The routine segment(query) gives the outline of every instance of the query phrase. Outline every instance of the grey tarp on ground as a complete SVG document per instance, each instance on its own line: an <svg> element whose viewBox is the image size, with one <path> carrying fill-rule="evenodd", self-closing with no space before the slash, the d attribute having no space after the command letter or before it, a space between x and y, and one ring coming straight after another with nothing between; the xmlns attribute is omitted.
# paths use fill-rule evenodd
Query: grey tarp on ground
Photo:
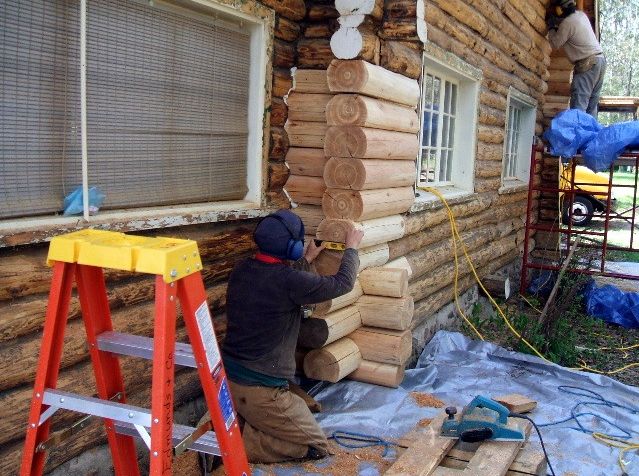
<svg viewBox="0 0 639 476"><path fill-rule="evenodd" d="M509 351L487 342L473 341L458 333L439 331L425 348L415 370L408 370L400 389L390 389L356 382L344 381L324 388L315 396L323 404L323 412L317 416L321 426L329 436L335 430L355 431L391 439L399 437L411 430L420 419L434 416L440 410L418 407L410 395L411 390L430 393L450 405L463 406L479 393L489 396L512 393L522 393L538 401L540 405L531 415L538 424L569 417L571 409L581 398L558 391L560 385L583 387L601 394L608 399L639 410L639 389L600 375L573 371L546 363L536 357ZM541 429L557 476L569 472L581 476L608 476L621 474L617 461L617 452L595 441L591 436L569 428L577 425L573 422ZM639 439L639 415L599 406L593 410L632 431L634 440ZM602 432L616 432L590 417L584 417L580 420L586 426ZM627 459L632 460L628 468L630 475L639 475L639 456L627 452Z"/></svg>

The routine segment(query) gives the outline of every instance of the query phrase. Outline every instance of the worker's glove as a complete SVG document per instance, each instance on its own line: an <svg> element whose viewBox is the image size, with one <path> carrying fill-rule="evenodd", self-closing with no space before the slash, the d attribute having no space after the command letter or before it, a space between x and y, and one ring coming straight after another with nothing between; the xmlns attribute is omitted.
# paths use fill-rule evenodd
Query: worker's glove
<svg viewBox="0 0 639 476"><path fill-rule="evenodd" d="M548 11L545 19L548 30L556 30L558 29L562 19L553 13L554 12Z"/></svg>

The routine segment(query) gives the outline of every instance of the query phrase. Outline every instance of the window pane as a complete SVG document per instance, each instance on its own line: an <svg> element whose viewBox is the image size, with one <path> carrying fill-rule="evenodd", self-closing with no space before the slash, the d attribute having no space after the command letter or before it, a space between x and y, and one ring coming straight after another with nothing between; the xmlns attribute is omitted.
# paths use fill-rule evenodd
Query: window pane
<svg viewBox="0 0 639 476"><path fill-rule="evenodd" d="M441 153L440 159L439 174L439 181L442 182L447 180L446 177L446 169L448 162L448 151L444 149Z"/></svg>
<svg viewBox="0 0 639 476"><path fill-rule="evenodd" d="M425 146L431 145L431 111L425 111L424 114L423 126L422 141L422 145Z"/></svg>
<svg viewBox="0 0 639 476"><path fill-rule="evenodd" d="M452 86L450 82L446 81L445 84L444 103L444 107L443 109L445 113L450 113L451 111L451 103L450 105L451 97L451 86Z"/></svg>
<svg viewBox="0 0 639 476"><path fill-rule="evenodd" d="M433 112L431 122L431 134L430 145L433 146L438 146L436 145L440 142L438 139L438 129L439 113L435 112Z"/></svg>
<svg viewBox="0 0 639 476"><path fill-rule="evenodd" d="M433 90L434 92L433 76L427 74L425 79L424 88L424 107L427 109L432 109L433 103Z"/></svg>
<svg viewBox="0 0 639 476"><path fill-rule="evenodd" d="M441 144L442 148L450 147L449 146L449 126L450 116L444 115L443 120L443 124L442 137Z"/></svg>
<svg viewBox="0 0 639 476"><path fill-rule="evenodd" d="M433 105L435 110L440 110L439 106L440 102L441 88L441 79L436 77L434 79L434 87L433 92L434 90Z"/></svg>
<svg viewBox="0 0 639 476"><path fill-rule="evenodd" d="M451 110L451 114L455 115L456 114L457 104L457 85L453 84L452 85L452 89Z"/></svg>

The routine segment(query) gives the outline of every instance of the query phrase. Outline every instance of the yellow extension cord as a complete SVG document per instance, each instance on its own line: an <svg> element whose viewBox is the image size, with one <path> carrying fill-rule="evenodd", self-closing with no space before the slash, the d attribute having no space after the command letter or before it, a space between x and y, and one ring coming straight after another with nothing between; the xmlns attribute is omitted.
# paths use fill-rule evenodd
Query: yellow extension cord
<svg viewBox="0 0 639 476"><path fill-rule="evenodd" d="M463 319L481 340L485 341L484 337L463 312L459 303L458 280L459 276L458 241L475 279L511 332L540 358L549 363L553 363L543 355L514 328L501 308L484 286L481 281L458 231L454 215L444 196L437 189L429 187L418 187L419 189L435 195L445 205L451 227L455 267L454 288L454 293L456 308ZM591 435L598 441L608 446L620 449L618 457L618 463L624 474L626 469L623 456L626 452L639 449L639 442L620 439L601 433L596 432ZM639 366L639 362L632 363L620 368L610 371L602 371L588 367L583 360L581 365L572 370L584 370L600 374L611 375ZM599 350L619 350L623 351L638 348L639 344L626 347L614 348L602 348ZM538 311L523 295L522 298L534 309Z"/></svg>

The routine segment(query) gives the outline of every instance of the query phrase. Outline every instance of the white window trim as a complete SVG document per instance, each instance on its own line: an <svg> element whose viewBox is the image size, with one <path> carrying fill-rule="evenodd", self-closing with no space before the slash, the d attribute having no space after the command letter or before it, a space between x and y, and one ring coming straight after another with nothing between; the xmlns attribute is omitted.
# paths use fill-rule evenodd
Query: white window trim
<svg viewBox="0 0 639 476"><path fill-rule="evenodd" d="M88 228L98 228L122 231L145 230L222 221L248 219L267 215L271 210L263 207L268 159L268 146L262 138L268 137L269 123L263 112L270 103L271 82L267 75L271 75L272 67L268 53L272 48L275 16L272 10L261 5L257 2L247 2L236 6L237 2L225 0L187 0L187 5L212 16L217 21L217 14L240 22L251 30L248 122L247 177L248 192L243 200L222 201L155 207L135 208L101 211L94 215L87 214L88 203L85 199L85 216L46 216L15 218L0 220L0 247L34 243L45 241L58 234ZM163 0L155 0L152 5L167 9L176 9L173 5Z"/></svg>
<svg viewBox="0 0 639 476"><path fill-rule="evenodd" d="M504 137L502 171L502 183L498 192L501 194L514 193L527 189L529 184L530 164L530 158L537 119L537 110L538 104L535 99L510 86L507 101L505 133ZM524 113L520 119L520 133L519 144L516 161L517 177L505 177L505 172L509 142L510 113L512 104L516 104L524 108Z"/></svg>
<svg viewBox="0 0 639 476"><path fill-rule="evenodd" d="M474 167L476 155L479 96L480 85L483 75L481 71L454 55L431 43L427 43L424 47L422 78L420 84L420 114L419 152L416 159L417 165L416 187L424 186L436 188L449 202L456 203L468 200L475 196L474 189L474 182L475 176ZM453 79L458 84L456 117L455 144L462 147L455 147L453 163L459 163L460 158L470 156L470 161L464 160L463 167L453 165L453 183L435 184L419 183L419 175L421 167L421 160L423 125L423 86L424 72L429 67L433 68L438 75ZM441 202L434 194L417 189L417 198L410 212L417 212L438 207Z"/></svg>

